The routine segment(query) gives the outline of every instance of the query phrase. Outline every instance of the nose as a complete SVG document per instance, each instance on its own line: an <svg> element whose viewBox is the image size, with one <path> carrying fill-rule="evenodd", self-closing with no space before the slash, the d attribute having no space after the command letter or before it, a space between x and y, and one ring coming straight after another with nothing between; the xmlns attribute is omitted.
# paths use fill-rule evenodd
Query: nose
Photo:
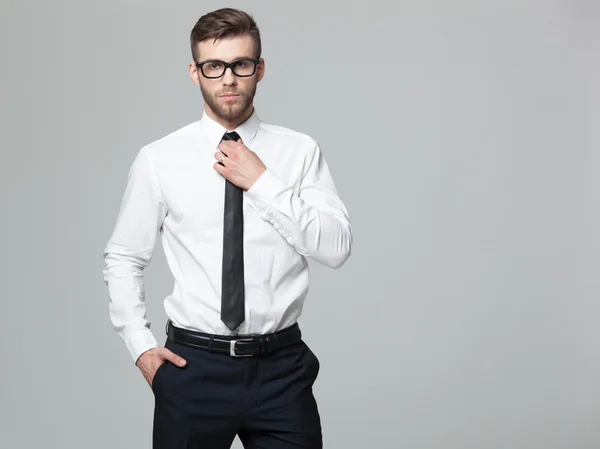
<svg viewBox="0 0 600 449"><path fill-rule="evenodd" d="M224 86L225 85L234 85L237 83L237 79L231 68L228 67L225 71L222 78Z"/></svg>

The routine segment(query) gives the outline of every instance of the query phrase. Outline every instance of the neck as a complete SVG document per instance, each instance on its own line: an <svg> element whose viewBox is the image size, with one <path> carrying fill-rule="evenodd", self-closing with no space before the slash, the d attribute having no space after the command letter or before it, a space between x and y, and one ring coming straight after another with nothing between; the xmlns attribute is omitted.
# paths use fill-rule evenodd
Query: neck
<svg viewBox="0 0 600 449"><path fill-rule="evenodd" d="M251 116L254 111L253 105L250 105L246 111L236 120L228 120L221 117L216 116L213 111L209 107L205 108L206 114L212 119L228 130L233 130L243 123Z"/></svg>

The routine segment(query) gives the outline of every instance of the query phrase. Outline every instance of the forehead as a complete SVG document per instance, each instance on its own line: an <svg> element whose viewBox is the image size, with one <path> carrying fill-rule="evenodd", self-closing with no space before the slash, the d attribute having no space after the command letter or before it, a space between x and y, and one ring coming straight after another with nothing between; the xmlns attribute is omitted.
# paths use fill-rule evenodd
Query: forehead
<svg viewBox="0 0 600 449"><path fill-rule="evenodd" d="M216 40L210 39L197 44L198 53L200 60L213 59L218 59L228 61L241 57L254 57L254 49L252 37L246 35L234 37Z"/></svg>

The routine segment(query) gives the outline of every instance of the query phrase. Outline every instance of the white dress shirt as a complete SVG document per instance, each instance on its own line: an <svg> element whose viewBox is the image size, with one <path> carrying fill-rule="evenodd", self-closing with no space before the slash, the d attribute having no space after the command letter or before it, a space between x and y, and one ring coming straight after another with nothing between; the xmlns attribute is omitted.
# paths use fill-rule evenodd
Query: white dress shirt
<svg viewBox="0 0 600 449"><path fill-rule="evenodd" d="M221 276L225 178L214 169L215 153L226 129L205 114L199 119L140 149L132 163L114 231L104 251L104 279L108 287L110 319L116 332L123 340L134 362L145 351L158 345L146 316L143 271L150 263L159 232L167 262L174 278L174 290L163 300L166 315L176 326L221 335L273 332L294 324L300 315L309 287L308 258L332 268L339 268L351 254L352 234L348 213L338 194L318 142L305 134L262 122L255 113L235 130L246 146L257 154L267 169L250 189L244 193L245 320L234 333L221 321Z"/></svg>

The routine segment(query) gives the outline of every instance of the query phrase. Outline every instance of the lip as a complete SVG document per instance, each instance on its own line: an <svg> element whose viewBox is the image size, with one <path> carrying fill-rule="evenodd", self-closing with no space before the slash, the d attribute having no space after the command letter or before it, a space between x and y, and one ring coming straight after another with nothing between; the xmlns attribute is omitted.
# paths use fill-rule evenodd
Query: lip
<svg viewBox="0 0 600 449"><path fill-rule="evenodd" d="M230 94L232 93L228 94L221 95L221 99L222 98L226 100L229 100L237 98L240 95L238 94Z"/></svg>

